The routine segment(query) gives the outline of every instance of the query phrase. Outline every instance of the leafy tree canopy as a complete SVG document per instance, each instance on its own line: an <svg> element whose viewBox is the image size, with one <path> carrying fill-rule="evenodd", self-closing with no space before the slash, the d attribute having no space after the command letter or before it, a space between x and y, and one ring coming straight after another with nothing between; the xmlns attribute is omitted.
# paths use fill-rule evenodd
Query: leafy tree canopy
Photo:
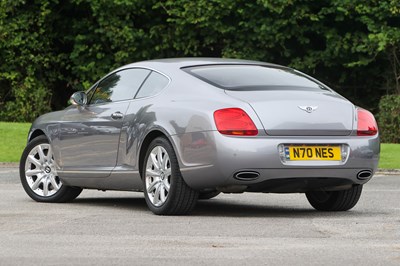
<svg viewBox="0 0 400 266"><path fill-rule="evenodd" d="M400 94L400 0L318 0L313 1L299 0L199 0L195 1L181 0L72 0L68 1L54 0L2 0L0 6L0 120L21 121L30 121L44 112L65 107L68 97L73 91L87 88L99 78L114 68L127 63L148 59L168 57L197 56L227 57L252 59L292 66L319 79L357 104L375 111L381 96L387 94Z"/></svg>

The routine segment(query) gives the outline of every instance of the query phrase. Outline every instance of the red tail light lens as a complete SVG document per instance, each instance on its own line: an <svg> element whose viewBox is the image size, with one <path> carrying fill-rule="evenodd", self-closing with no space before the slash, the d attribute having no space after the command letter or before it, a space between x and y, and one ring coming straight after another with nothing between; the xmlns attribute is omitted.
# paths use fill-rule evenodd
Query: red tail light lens
<svg viewBox="0 0 400 266"><path fill-rule="evenodd" d="M224 109L221 109L214 112L214 118L218 131L222 134L226 135L247 136L254 136L258 134L258 130L251 119L246 112L239 108L228 108Z"/></svg>
<svg viewBox="0 0 400 266"><path fill-rule="evenodd" d="M377 134L378 133L378 129L377 124L373 115L368 111L364 109L358 108L357 111L358 115L357 134L359 136L372 136Z"/></svg>

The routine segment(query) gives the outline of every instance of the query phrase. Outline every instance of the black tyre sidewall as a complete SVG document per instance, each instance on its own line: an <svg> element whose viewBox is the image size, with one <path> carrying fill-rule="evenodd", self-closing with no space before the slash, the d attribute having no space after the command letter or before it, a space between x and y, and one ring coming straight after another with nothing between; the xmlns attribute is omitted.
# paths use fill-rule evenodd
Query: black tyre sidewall
<svg viewBox="0 0 400 266"><path fill-rule="evenodd" d="M332 209L337 199L338 193L337 191L331 192L327 200L323 201L318 200L316 196L315 197L315 193L319 193L318 191L316 192L310 192L306 193L306 195L307 199L312 206L313 207L317 210L324 211L328 211Z"/></svg>
<svg viewBox="0 0 400 266"><path fill-rule="evenodd" d="M355 185L351 189L339 191L335 191L331 192L329 197L326 201L321 201L317 200L314 194L318 192L307 192L306 195L307 199L312 206L317 210L322 211L346 211L354 207L357 203L361 195L363 185Z"/></svg>

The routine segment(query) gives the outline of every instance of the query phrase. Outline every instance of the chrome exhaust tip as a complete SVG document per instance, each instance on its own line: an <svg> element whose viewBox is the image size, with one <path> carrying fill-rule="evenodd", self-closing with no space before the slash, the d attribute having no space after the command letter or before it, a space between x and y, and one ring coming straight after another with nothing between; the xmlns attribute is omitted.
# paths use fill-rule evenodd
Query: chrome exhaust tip
<svg viewBox="0 0 400 266"><path fill-rule="evenodd" d="M258 172L252 171L240 171L236 173L235 172L234 177L235 179L243 181L249 181L257 179L260 175Z"/></svg>
<svg viewBox="0 0 400 266"><path fill-rule="evenodd" d="M364 170L360 171L357 175L357 179L361 180L365 180L371 178L372 174L372 171L370 170Z"/></svg>

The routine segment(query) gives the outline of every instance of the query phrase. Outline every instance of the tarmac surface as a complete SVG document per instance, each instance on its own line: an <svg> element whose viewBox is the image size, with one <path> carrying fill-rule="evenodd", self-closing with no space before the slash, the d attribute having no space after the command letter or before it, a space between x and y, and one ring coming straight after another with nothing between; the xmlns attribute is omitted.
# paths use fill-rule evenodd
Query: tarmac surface
<svg viewBox="0 0 400 266"><path fill-rule="evenodd" d="M400 175L377 175L365 186L359 204L350 211L333 213L317 212L308 203L303 194L223 194L211 200L200 201L191 215L170 217L153 215L147 208L142 193L86 190L72 203L62 204L36 203L26 195L19 181L17 168L4 166L0 170L0 265L206 265L373 265L400 265Z"/></svg>

